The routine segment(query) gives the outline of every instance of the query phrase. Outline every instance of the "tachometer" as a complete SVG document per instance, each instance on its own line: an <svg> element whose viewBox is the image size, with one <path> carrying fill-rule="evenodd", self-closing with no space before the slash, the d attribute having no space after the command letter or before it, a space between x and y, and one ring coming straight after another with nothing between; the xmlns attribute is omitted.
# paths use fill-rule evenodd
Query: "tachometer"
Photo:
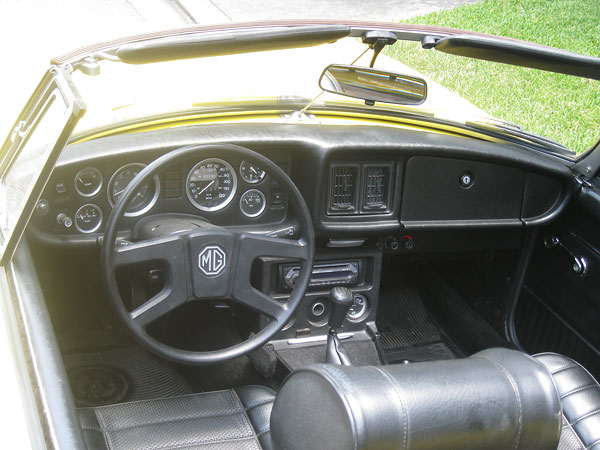
<svg viewBox="0 0 600 450"><path fill-rule="evenodd" d="M204 211L214 211L222 209L232 201L236 191L237 185L237 179L234 171L230 164L220 159L211 158L202 161L195 165L191 170L188 175L186 183L186 190L188 198L193 205L197 208Z"/></svg>
<svg viewBox="0 0 600 450"><path fill-rule="evenodd" d="M151 179L144 182L139 188L135 195L130 202L124 215L130 217L138 216L145 213L152 208L158 199L160 188L160 183L157 175ZM114 173L110 180L108 188L108 197L111 208L119 200L128 185L133 179L146 165L139 163L132 163L122 167Z"/></svg>

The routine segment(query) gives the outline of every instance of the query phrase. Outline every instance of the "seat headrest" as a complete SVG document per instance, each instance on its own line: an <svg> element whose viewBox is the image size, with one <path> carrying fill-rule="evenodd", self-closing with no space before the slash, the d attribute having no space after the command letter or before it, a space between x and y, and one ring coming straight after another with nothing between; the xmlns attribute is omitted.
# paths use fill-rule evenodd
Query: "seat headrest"
<svg viewBox="0 0 600 450"><path fill-rule="evenodd" d="M544 366L526 354L509 349L489 349L464 359L385 366L350 367L326 365L315 365L295 371L286 380L277 396L271 415L271 435L274 449L300 449L342 450L355 449L498 449L556 449L561 429L561 404L552 377Z"/></svg>

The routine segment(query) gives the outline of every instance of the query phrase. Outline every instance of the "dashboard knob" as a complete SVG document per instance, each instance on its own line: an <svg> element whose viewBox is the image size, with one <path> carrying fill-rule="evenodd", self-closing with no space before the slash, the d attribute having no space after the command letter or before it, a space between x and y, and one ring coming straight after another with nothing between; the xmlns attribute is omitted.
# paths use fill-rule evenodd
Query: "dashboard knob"
<svg viewBox="0 0 600 450"><path fill-rule="evenodd" d="M61 213L57 215L57 222L58 224L63 226L66 228L70 228L73 224L72 218L70 218L67 214L63 213Z"/></svg>

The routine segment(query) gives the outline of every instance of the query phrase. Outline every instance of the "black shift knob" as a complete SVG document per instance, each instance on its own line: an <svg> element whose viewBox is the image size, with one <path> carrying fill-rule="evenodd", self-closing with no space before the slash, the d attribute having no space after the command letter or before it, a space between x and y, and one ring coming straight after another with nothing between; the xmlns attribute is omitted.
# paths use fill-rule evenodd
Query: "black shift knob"
<svg viewBox="0 0 600 450"><path fill-rule="evenodd" d="M329 294L332 310L329 320L329 326L334 329L341 327L347 313L353 303L353 295L350 289L343 287L336 287L331 290Z"/></svg>

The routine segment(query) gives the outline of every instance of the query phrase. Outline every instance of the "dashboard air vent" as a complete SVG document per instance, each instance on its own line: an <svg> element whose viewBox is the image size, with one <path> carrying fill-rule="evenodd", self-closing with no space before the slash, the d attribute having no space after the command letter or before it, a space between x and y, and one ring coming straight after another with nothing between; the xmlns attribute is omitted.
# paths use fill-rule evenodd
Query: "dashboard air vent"
<svg viewBox="0 0 600 450"><path fill-rule="evenodd" d="M387 211L389 207L389 183L391 166L387 164L383 165L364 165L364 182L362 210L370 212Z"/></svg>
<svg viewBox="0 0 600 450"><path fill-rule="evenodd" d="M357 200L356 202L358 182L359 165L353 164L332 164L330 168L330 184L329 207L329 213L337 214L352 213L356 212L357 208Z"/></svg>

